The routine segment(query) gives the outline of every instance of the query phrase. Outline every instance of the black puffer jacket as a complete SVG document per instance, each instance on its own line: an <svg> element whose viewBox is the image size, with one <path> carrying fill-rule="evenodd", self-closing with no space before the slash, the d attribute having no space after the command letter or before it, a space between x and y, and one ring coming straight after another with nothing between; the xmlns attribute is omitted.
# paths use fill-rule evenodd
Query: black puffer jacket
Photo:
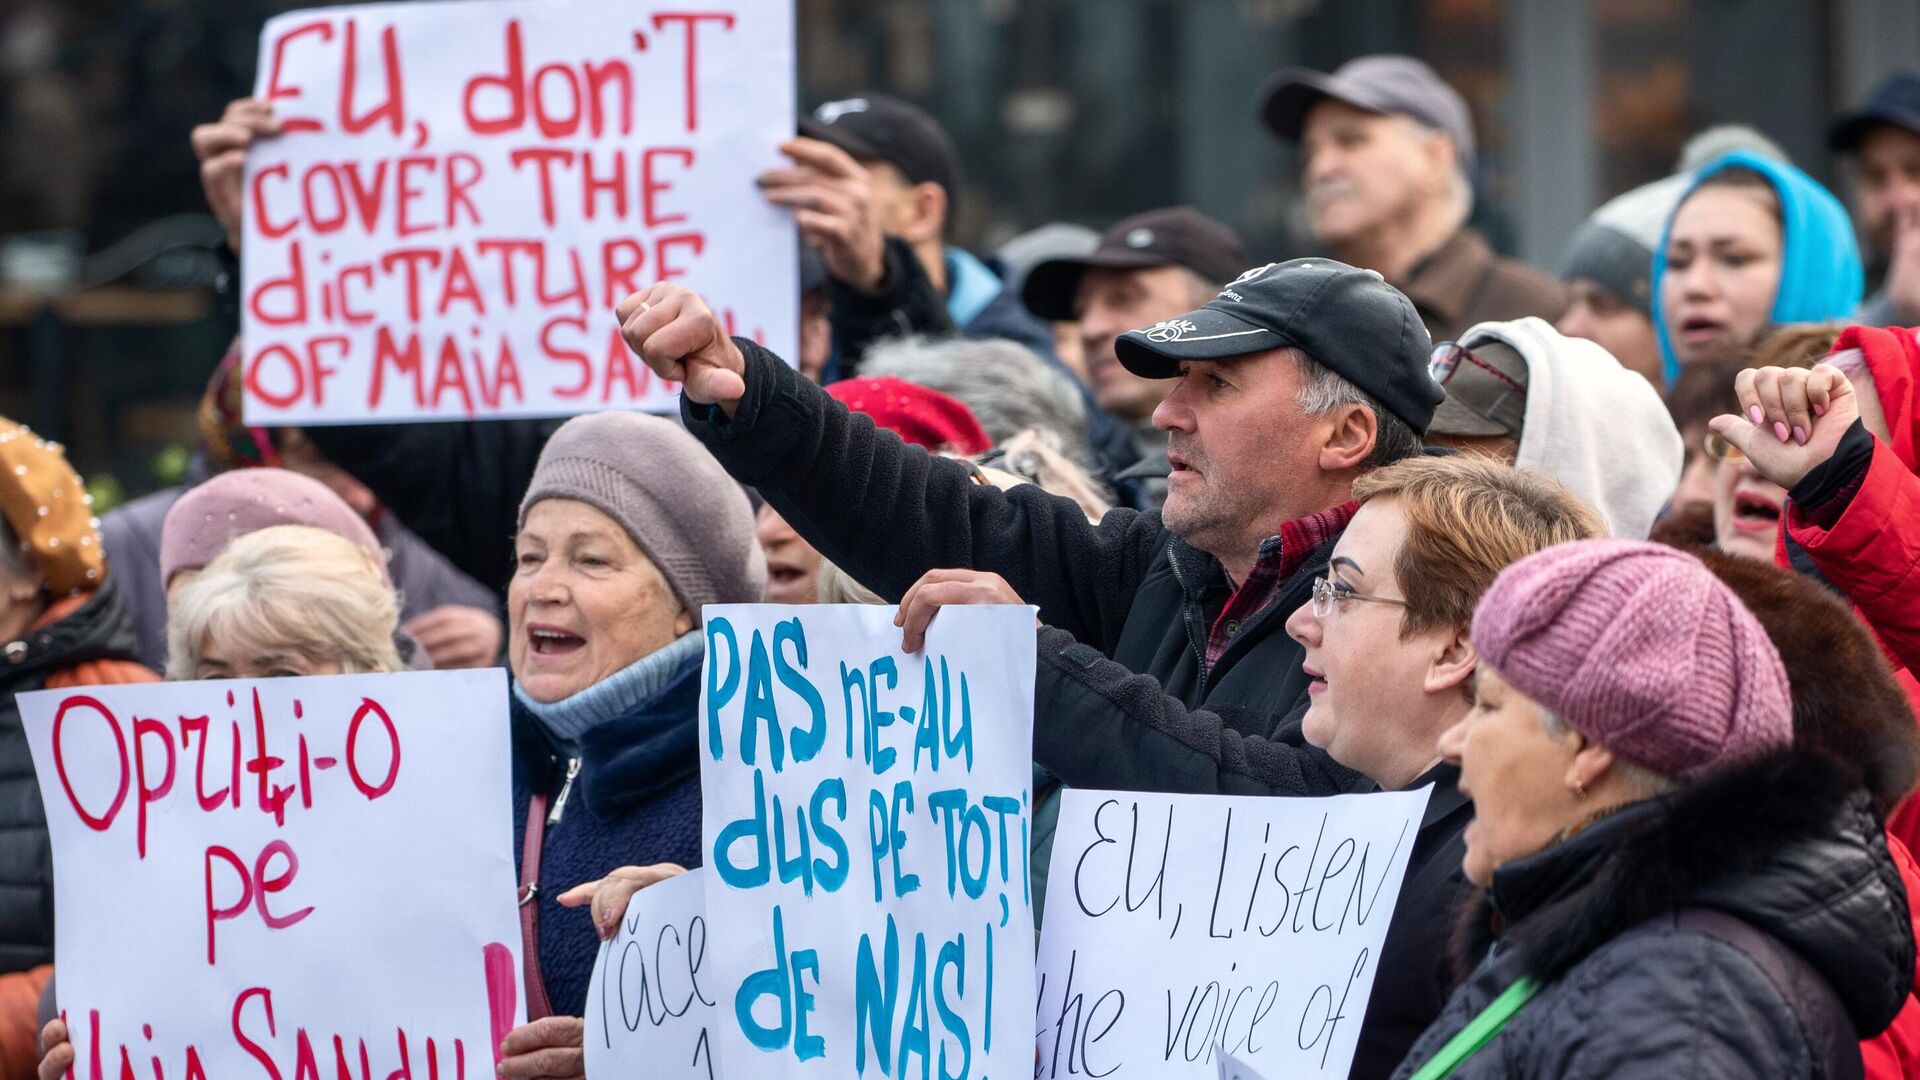
<svg viewBox="0 0 1920 1080"><path fill-rule="evenodd" d="M53 960L54 904L50 841L33 763L15 695L44 688L52 675L92 662L104 682L153 678L134 661L138 646L133 618L110 579L73 613L0 648L0 974L27 970Z"/></svg>
<svg viewBox="0 0 1920 1080"><path fill-rule="evenodd" d="M1454 1079L1539 1077L1825 1078L1860 1074L1857 1041L1883 1031L1911 989L1916 953L1906 894L1869 800L1826 758L1788 752L1702 779L1667 798L1636 804L1565 842L1496 870L1491 893L1463 922L1462 954L1486 956L1394 1074L1409 1077L1523 973L1544 985L1496 1036L1452 1073ZM1508 929L1494 943L1488 934L1496 910Z"/></svg>

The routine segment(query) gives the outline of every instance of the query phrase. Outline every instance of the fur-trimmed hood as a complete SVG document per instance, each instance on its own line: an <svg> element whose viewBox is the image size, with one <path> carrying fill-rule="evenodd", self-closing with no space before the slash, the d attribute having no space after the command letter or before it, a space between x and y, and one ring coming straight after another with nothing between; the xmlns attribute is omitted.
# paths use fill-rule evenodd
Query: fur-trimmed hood
<svg viewBox="0 0 1920 1080"><path fill-rule="evenodd" d="M1469 965L1487 953L1496 924L1505 924L1498 943L1524 972L1545 983L1555 980L1614 938L1658 916L1689 908L1709 908L1736 917L1788 947L1827 979L1863 1037L1883 1031L1909 996L1915 973L1915 942L1906 893L1886 844L1883 824L1846 770L1825 755L1790 750L1703 777L1667 796L1631 806L1560 844L1496 870L1491 890L1470 907L1457 945Z"/></svg>

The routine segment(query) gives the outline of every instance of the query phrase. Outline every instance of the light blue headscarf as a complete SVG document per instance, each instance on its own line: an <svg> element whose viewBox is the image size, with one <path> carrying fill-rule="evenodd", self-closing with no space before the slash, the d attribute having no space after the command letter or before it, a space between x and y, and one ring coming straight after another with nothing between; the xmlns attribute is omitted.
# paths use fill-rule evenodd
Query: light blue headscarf
<svg viewBox="0 0 1920 1080"><path fill-rule="evenodd" d="M1782 270L1771 313L1772 323L1816 322L1845 318L1858 307L1864 290L1864 273L1851 220L1841 203L1819 183L1791 164L1739 149L1714 159L1696 171L1687 190L1689 195L1709 176L1729 168L1744 168L1767 179L1780 203L1783 232ZM1662 283L1667 267L1666 250L1674 216L1670 214L1655 251L1652 275L1653 317L1663 358L1665 382L1671 387L1680 365L1669 336L1662 303Z"/></svg>

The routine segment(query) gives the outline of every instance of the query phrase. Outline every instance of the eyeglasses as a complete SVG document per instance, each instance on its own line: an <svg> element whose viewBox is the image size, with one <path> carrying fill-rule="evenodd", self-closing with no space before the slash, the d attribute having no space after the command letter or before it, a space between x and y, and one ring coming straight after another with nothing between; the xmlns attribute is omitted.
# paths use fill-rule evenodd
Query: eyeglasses
<svg viewBox="0 0 1920 1080"><path fill-rule="evenodd" d="M1406 600L1360 595L1350 586L1327 577L1319 577L1314 580L1312 590L1312 612L1316 618L1325 618L1331 614L1338 603L1348 601L1374 603L1405 607L1409 604Z"/></svg>
<svg viewBox="0 0 1920 1080"><path fill-rule="evenodd" d="M1473 354L1470 350L1453 341L1444 341L1435 344L1430 354L1429 365L1430 375L1435 382L1444 386L1463 358L1472 358Z"/></svg>
<svg viewBox="0 0 1920 1080"><path fill-rule="evenodd" d="M1734 444L1717 433L1709 432L1704 438L1702 446L1708 456L1718 461L1741 461L1745 459L1744 453Z"/></svg>

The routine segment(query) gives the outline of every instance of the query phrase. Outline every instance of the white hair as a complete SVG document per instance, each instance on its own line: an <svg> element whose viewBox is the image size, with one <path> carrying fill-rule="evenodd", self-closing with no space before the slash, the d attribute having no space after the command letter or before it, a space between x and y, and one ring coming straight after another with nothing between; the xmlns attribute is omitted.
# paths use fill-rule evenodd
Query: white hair
<svg viewBox="0 0 1920 1080"><path fill-rule="evenodd" d="M208 638L289 649L316 658L337 659L344 673L404 671L394 640L399 604L373 556L358 545L324 529L283 524L240 536L168 602L168 677L177 680L197 678Z"/></svg>
<svg viewBox="0 0 1920 1080"><path fill-rule="evenodd" d="M1087 419L1085 402L1071 378L1019 343L1002 339L933 341L920 335L878 343L866 353L859 371L864 376L893 376L946 394L966 405L996 445L1029 427L1053 433L1070 458L1084 466L1087 453Z"/></svg>

